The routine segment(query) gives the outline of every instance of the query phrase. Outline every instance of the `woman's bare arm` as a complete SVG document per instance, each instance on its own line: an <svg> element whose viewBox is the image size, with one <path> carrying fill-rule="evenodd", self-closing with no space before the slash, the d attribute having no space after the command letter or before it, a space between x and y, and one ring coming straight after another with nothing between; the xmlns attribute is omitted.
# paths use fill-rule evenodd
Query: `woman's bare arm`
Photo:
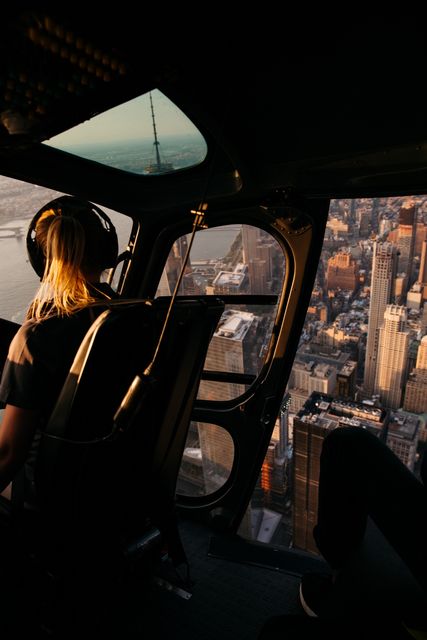
<svg viewBox="0 0 427 640"><path fill-rule="evenodd" d="M6 405L0 427L0 492L2 492L13 479L16 474L25 462L38 423L39 411L23 409L12 405Z"/></svg>

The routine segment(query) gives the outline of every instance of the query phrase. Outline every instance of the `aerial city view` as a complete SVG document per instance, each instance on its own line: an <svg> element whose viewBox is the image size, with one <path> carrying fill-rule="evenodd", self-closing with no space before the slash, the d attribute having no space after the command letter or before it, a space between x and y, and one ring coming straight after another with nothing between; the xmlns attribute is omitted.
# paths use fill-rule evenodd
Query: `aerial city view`
<svg viewBox="0 0 427 640"><path fill-rule="evenodd" d="M427 435L427 196L332 200L323 249L308 311L289 382L258 482L239 532L243 535L260 541L318 552L311 533L317 511L317 488L321 442L331 428L348 425L369 429L386 443L416 475ZM286 270L286 257L274 237L262 229L236 224L198 232L179 292L188 295L213 294L280 294ZM0 176L0 272L1 316L21 322L38 282L25 257L25 233L30 218L38 208L61 193ZM258 375L268 351L277 305L228 306L210 344L204 369ZM207 495L219 489L228 479L234 458L233 440L226 430L216 425L193 422L189 432L177 492L189 496ZM111 144L108 149L100 144L80 153L94 160L140 174L162 173L202 162L206 150L198 138L183 140L165 136L160 157L158 137L154 141ZM158 288L158 295L171 295L189 242L185 235L174 242ZM240 384L202 381L198 398L213 400L233 400L247 388ZM115 213L113 218L125 247L130 228L130 219Z"/></svg>
<svg viewBox="0 0 427 640"><path fill-rule="evenodd" d="M414 473L418 473L418 465L427 437L427 196L383 198L332 201L319 267L297 353L279 416L252 501L240 530L241 534L261 541L289 545L317 553L311 533L317 513L317 489L321 443L328 431L338 426L350 425L368 429L383 440ZM253 227L222 227L222 234L231 233L229 249L221 258L200 257L201 243L192 253L181 291L188 294L280 293L286 262L278 243L267 232ZM275 307L241 306L227 309L211 343L204 368L208 369L255 374L260 371L271 334ZM178 490L187 495L209 494L224 484L230 472L234 454L232 439L226 431L218 426L192 423ZM176 242L169 258L159 290L163 294L172 291L187 241L185 237ZM235 399L245 388L240 385L202 381L198 398L217 400ZM213 246L220 229L200 232L211 238L209 246Z"/></svg>

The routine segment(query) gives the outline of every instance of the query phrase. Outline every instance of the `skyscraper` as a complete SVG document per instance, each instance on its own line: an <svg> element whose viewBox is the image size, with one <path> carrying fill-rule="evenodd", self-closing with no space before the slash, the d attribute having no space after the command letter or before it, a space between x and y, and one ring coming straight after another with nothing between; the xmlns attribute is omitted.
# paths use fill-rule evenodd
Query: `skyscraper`
<svg viewBox="0 0 427 640"><path fill-rule="evenodd" d="M409 379L405 387L405 393L404 410L416 413L422 413L427 412L427 334L422 339L419 346L417 356L416 365L410 374Z"/></svg>
<svg viewBox="0 0 427 640"><path fill-rule="evenodd" d="M378 349L378 341L379 329L383 322L384 314L386 307L392 300L393 287L397 266L397 255L396 248L389 242L381 243L374 243L374 250L372 270L368 333L367 340L364 379L364 390L367 395L371 395L374 391Z"/></svg>
<svg viewBox="0 0 427 640"><path fill-rule="evenodd" d="M401 407L402 391L406 376L407 360L410 333L406 328L407 313L405 307L394 305L387 305L383 324L379 329L378 354L375 383L375 393L379 393L382 404L386 407L396 409Z"/></svg>
<svg viewBox="0 0 427 640"><path fill-rule="evenodd" d="M224 371L239 373L257 373L259 364L257 357L259 350L256 332L258 322L256 317L253 313L230 309L224 313L211 341L205 362L205 370ZM206 425L195 422L192 428L197 428L198 432L206 493L211 493L219 488L227 478L233 465L234 455L234 449L232 439L226 430L214 425ZM204 380L200 384L198 397L202 399L217 400L228 400L238 397L246 388L242 384L228 383L221 383Z"/></svg>
<svg viewBox="0 0 427 640"><path fill-rule="evenodd" d="M327 276L327 288L333 290L338 288L352 291L353 292L356 288L358 280L358 271L356 263L348 251L340 251L330 258L328 259Z"/></svg>
<svg viewBox="0 0 427 640"><path fill-rule="evenodd" d="M408 285L412 285L412 267L414 251L415 234L416 226L416 210L415 205L412 201L408 201L401 208L399 212L398 223L399 221L397 243L399 254L398 271L406 273L408 277Z"/></svg>
<svg viewBox="0 0 427 640"><path fill-rule="evenodd" d="M355 426L368 429L380 438L384 436L384 428L389 418L389 411L355 402L335 401L329 396L317 393L313 393L308 399L303 407L294 419L293 441L294 445L293 512L293 547L317 553L317 547L312 534L313 528L317 521L320 456L324 438L332 430L338 427Z"/></svg>
<svg viewBox="0 0 427 640"><path fill-rule="evenodd" d="M427 335L421 339L420 344L418 348L416 364L417 368L427 370Z"/></svg>
<svg viewBox="0 0 427 640"><path fill-rule="evenodd" d="M421 254L420 268L419 272L418 281L424 285L427 285L427 242L425 239L422 243ZM423 295L423 299L426 299L427 296Z"/></svg>

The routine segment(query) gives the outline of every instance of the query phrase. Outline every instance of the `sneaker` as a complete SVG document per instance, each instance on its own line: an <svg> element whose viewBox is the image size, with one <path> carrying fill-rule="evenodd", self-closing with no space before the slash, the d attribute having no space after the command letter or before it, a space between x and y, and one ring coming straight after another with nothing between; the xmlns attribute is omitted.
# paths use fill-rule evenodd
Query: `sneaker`
<svg viewBox="0 0 427 640"><path fill-rule="evenodd" d="M333 588L333 578L331 574L323 573L308 573L302 576L299 592L300 600L302 606L306 614L311 617L318 617L322 612L326 604L330 599Z"/></svg>

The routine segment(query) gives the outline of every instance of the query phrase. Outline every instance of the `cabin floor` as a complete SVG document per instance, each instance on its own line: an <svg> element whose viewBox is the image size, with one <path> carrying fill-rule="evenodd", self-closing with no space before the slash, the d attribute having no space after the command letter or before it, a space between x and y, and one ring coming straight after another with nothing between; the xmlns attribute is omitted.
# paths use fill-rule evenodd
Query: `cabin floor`
<svg viewBox="0 0 427 640"><path fill-rule="evenodd" d="M39 637L76 638L90 634L95 637L146 638L153 640L257 640L265 623L272 617L288 614L301 617L304 626L308 621L299 601L300 576L309 571L327 571L327 566L321 558L307 553L248 541L240 537L216 533L203 523L180 517L179 526L182 542L189 562L191 587L180 581L168 563L162 563L163 584L144 571L134 575L117 589L96 579L97 590L81 582L68 590L76 604L73 614L67 599L66 616L53 607L48 615L41 615L39 603L44 600L41 585L27 585L30 602L20 595L7 619L12 619L12 632L36 630ZM426 612L425 592L420 593L417 585L376 529L368 527L367 543L346 571L347 584L340 584L347 592L347 600L356 619L366 620L373 604L375 614L380 613L380 623L390 620L405 600L413 604L419 599L418 611ZM185 578L185 564L179 567L179 574ZM5 616L0 614L1 630ZM46 620L47 624L34 623L38 620Z"/></svg>
<svg viewBox="0 0 427 640"><path fill-rule="evenodd" d="M262 545L248 543L236 537L228 539L217 536L203 524L186 520L180 522L180 531L190 567L192 586L192 595L188 600L174 592L155 586L148 589L143 585L134 584L126 600L120 608L120 618L116 620L118 637L143 637L180 640L219 640L255 640L267 618L287 613L305 615L299 602L298 594L300 574L309 567L314 568L323 566L323 561L293 554L293 562L288 562L281 552ZM281 565L284 561L290 566L288 572ZM284 556L292 553L285 550ZM146 636L148 628L151 632Z"/></svg>

